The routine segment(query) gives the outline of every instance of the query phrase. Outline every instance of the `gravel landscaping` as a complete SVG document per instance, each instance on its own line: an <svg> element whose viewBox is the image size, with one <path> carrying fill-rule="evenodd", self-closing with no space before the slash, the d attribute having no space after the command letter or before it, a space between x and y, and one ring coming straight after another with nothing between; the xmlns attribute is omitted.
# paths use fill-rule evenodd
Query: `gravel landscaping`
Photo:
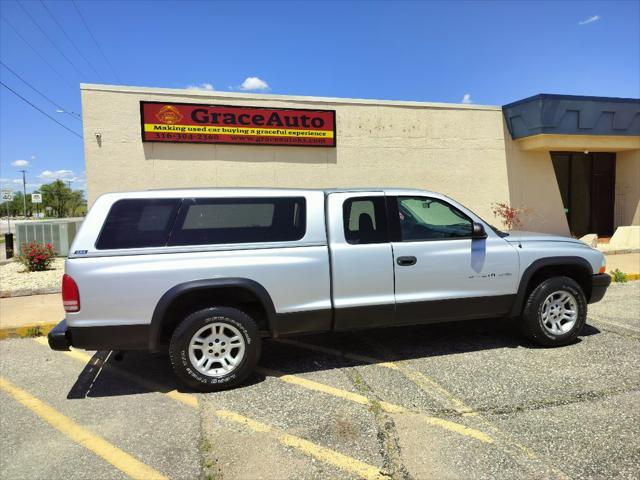
<svg viewBox="0 0 640 480"><path fill-rule="evenodd" d="M56 258L51 265L49 270L37 272L27 272L26 267L16 261L0 266L0 296L4 297L48 293L54 293L60 291L61 278L64 271L64 258Z"/></svg>

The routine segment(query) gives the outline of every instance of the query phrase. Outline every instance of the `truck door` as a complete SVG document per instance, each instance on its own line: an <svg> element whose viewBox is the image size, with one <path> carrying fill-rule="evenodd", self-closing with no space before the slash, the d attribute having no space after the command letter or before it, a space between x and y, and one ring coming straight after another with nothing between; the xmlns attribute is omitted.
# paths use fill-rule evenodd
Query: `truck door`
<svg viewBox="0 0 640 480"><path fill-rule="evenodd" d="M448 320L499 316L509 311L517 289L519 263L517 250L489 228L485 239L471 239L473 220L458 207L443 199L420 196L387 196L388 200L395 273L396 324L426 323Z"/></svg>
<svg viewBox="0 0 640 480"><path fill-rule="evenodd" d="M391 325L394 321L394 275L393 258L389 236L384 192L342 192L329 194L327 201L327 220L332 282L332 298L334 310L335 329L340 330Z"/></svg>

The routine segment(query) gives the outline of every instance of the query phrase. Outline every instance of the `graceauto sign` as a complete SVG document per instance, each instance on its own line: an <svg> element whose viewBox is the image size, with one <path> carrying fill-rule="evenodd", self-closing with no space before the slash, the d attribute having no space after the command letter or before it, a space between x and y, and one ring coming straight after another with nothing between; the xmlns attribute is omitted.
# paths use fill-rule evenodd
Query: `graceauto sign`
<svg viewBox="0 0 640 480"><path fill-rule="evenodd" d="M288 109L176 103L140 101L142 142L235 144L336 147L335 110Z"/></svg>

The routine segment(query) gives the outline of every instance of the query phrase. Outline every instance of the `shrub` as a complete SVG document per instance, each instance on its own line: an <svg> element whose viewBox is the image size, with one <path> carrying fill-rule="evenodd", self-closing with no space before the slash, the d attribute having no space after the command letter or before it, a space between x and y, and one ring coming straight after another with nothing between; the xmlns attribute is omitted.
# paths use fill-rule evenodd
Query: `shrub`
<svg viewBox="0 0 640 480"><path fill-rule="evenodd" d="M42 332L41 326L36 326L32 327L29 327L26 333L26 337L32 338L39 337L43 335L43 330Z"/></svg>
<svg viewBox="0 0 640 480"><path fill-rule="evenodd" d="M611 276L614 277L611 279L615 282L620 283L626 283L628 279L627 278L627 274L621 271L617 268L614 270L610 271Z"/></svg>
<svg viewBox="0 0 640 480"><path fill-rule="evenodd" d="M501 202L499 203L492 203L492 212L495 217L499 218L507 230L513 230L514 228L518 228L522 226L520 215L525 211L523 208L510 207L506 202Z"/></svg>
<svg viewBox="0 0 640 480"><path fill-rule="evenodd" d="M21 253L16 259L22 264L26 266L29 272L47 270L52 262L56 253L52 243L45 244L35 241L30 242L30 243L22 245Z"/></svg>

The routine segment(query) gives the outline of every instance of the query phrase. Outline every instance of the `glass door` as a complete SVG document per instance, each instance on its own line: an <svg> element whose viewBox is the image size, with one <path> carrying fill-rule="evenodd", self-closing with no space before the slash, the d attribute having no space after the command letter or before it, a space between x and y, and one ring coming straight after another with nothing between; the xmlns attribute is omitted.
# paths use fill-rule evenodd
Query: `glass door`
<svg viewBox="0 0 640 480"><path fill-rule="evenodd" d="M580 237L588 233L595 233L602 237L612 236L614 227L615 169L615 153L598 152L594 153L572 152L551 152L552 160L570 230L574 236Z"/></svg>

